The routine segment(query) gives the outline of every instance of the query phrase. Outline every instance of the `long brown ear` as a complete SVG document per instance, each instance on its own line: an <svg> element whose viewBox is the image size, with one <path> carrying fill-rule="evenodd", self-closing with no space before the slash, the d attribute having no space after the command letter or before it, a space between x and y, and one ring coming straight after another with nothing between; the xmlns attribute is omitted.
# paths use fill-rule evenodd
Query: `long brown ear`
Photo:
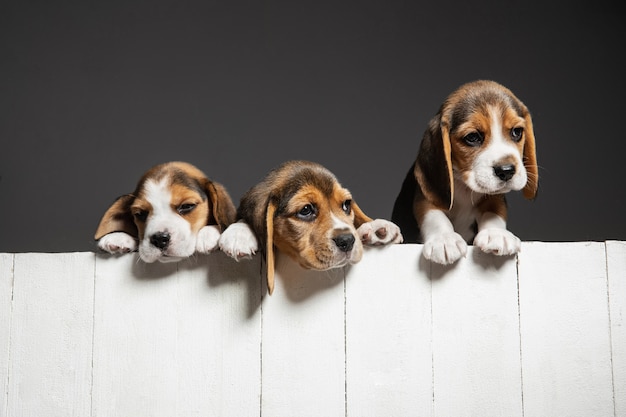
<svg viewBox="0 0 626 417"><path fill-rule="evenodd" d="M129 193L118 198L113 204L105 213L100 222L94 237L97 240L101 238L105 235L114 232L124 232L136 238L138 237L138 231L131 212L130 207L135 197Z"/></svg>
<svg viewBox="0 0 626 417"><path fill-rule="evenodd" d="M266 261L267 283L269 295L272 295L274 288L275 262L274 251L274 243L273 239L274 229L273 221L276 208L276 204L270 201L267 207L265 220L266 234Z"/></svg>
<svg viewBox="0 0 626 417"><path fill-rule="evenodd" d="M449 124L442 119L441 114L430 120L428 128L424 134L420 147L414 169L414 174L420 188L425 197L439 208L449 210L452 206L453 202L454 188L451 155L451 145L449 133Z"/></svg>
<svg viewBox="0 0 626 417"><path fill-rule="evenodd" d="M529 112L527 110L525 117L526 124L525 131L526 137L523 152L523 162L526 169L528 177L527 182L523 190L524 197L531 200L535 198L538 190L538 178L539 180L534 131L531 117Z"/></svg>
<svg viewBox="0 0 626 417"><path fill-rule="evenodd" d="M361 226L362 224L373 221L372 220L372 219L363 212L357 204L353 200L352 205L352 209L355 215L354 222L355 227L357 228Z"/></svg>
<svg viewBox="0 0 626 417"><path fill-rule="evenodd" d="M205 188L211 201L212 208L212 212L211 214L215 223L219 226L222 231L229 225L235 222L236 218L236 209L232 200L225 187L220 184L215 182L207 181Z"/></svg>

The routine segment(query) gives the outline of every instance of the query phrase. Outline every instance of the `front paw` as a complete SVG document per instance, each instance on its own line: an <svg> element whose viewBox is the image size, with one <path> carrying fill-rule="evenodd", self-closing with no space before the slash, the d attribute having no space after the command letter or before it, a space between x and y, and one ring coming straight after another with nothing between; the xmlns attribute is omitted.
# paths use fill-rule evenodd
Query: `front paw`
<svg viewBox="0 0 626 417"><path fill-rule="evenodd" d="M243 222L239 222L230 225L222 234L219 240L219 246L221 250L229 256L237 261L244 259L251 259L258 249L258 243L256 237L248 224Z"/></svg>
<svg viewBox="0 0 626 417"><path fill-rule="evenodd" d="M98 247L104 251L113 254L122 254L132 252L137 250L137 242L134 237L124 232L113 232L102 237L98 242Z"/></svg>
<svg viewBox="0 0 626 417"><path fill-rule="evenodd" d="M433 262L443 265L447 265L452 264L467 254L467 244L459 234L454 232L449 233L444 233L432 236L424 243L423 254L425 258Z"/></svg>
<svg viewBox="0 0 626 417"><path fill-rule="evenodd" d="M357 230L358 235L363 244L370 245L383 245L393 243L402 243L403 237L399 227L390 221L382 219L378 219L362 224Z"/></svg>
<svg viewBox="0 0 626 417"><path fill-rule="evenodd" d="M219 226L212 225L208 226L205 226L199 230L196 240L196 253L207 254L217 249L220 236L220 231L218 227Z"/></svg>
<svg viewBox="0 0 626 417"><path fill-rule="evenodd" d="M487 253L491 253L502 256L517 254L521 248L521 243L520 239L506 229L492 228L481 230L476 236L473 243L483 251Z"/></svg>

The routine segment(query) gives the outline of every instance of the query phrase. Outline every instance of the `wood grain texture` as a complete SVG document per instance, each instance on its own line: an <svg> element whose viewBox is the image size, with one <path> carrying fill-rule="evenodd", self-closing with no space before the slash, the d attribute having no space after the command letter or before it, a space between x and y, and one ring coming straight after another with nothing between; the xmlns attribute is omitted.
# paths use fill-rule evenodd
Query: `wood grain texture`
<svg viewBox="0 0 626 417"><path fill-rule="evenodd" d="M8 404L7 416L45 416L49 417L88 416L91 411L91 396L93 320L94 253L32 254L15 254L13 296L13 315L11 325L11 345L9 371Z"/></svg>
<svg viewBox="0 0 626 417"><path fill-rule="evenodd" d="M613 381L615 404L615 416L626 416L626 242L611 241L606 243L607 253L607 266L608 278L611 339L612 353Z"/></svg>
<svg viewBox="0 0 626 417"><path fill-rule="evenodd" d="M272 296L266 296L263 305L262 382L262 416L291 417L343 416L345 408L345 375L344 270L315 271L304 270L286 256L277 257L275 288Z"/></svg>
<svg viewBox="0 0 626 417"><path fill-rule="evenodd" d="M467 256L452 266L433 265L431 274L432 292L434 387L434 416L522 416L521 374L516 257L499 257L485 254L474 247L469 247Z"/></svg>
<svg viewBox="0 0 626 417"><path fill-rule="evenodd" d="M324 272L304 270L283 255L278 257L274 296L267 296L260 257L237 263L219 252L173 264L144 264L135 254L120 256L95 255L91 253L0 254L0 416L231 416L487 416L623 416L626 411L626 333L623 328L626 299L626 242L584 243L524 243L517 260L485 255L471 246L467 257L451 268L433 265L421 257L422 246L413 244L367 249L360 264Z"/></svg>
<svg viewBox="0 0 626 417"><path fill-rule="evenodd" d="M260 398L260 311L250 309L249 302L258 304L260 299L260 279L247 282L259 269L258 262L233 263L220 253L191 259L177 264L145 264L138 261L136 256L98 258L96 277L96 297L93 408L93 416L120 416L139 415L162 416L204 416L249 415L258 413Z"/></svg>
<svg viewBox="0 0 626 417"><path fill-rule="evenodd" d="M431 416L433 407L432 374L432 354L431 283L426 270L420 268L420 252L415 245L405 245L397 247L368 248L361 262L349 268L346 278L347 415L352 416ZM389 255L393 249L394 256Z"/></svg>
<svg viewBox="0 0 626 417"><path fill-rule="evenodd" d="M525 416L569 416L573 417L612 416L614 412L608 311L606 259L604 243L524 243L519 258L519 274L524 408Z"/></svg>
<svg viewBox="0 0 626 417"><path fill-rule="evenodd" d="M0 253L0 416L7 416L8 382L9 359L10 343L10 334L12 314L13 271L14 254Z"/></svg>

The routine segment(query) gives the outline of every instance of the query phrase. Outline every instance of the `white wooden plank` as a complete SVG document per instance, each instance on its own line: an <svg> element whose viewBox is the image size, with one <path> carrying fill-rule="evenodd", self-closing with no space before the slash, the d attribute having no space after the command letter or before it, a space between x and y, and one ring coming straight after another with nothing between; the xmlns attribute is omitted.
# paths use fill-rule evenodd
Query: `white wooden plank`
<svg viewBox="0 0 626 417"><path fill-rule="evenodd" d="M609 290L609 299L611 330L612 354L614 396L615 406L615 416L626 416L626 242L611 241L606 243L607 251L607 263Z"/></svg>
<svg viewBox="0 0 626 417"><path fill-rule="evenodd" d="M515 257L501 257L485 254L477 248L469 247L467 256L452 266L431 265L432 290L434 409L434 416L522 416L521 373L516 262Z"/></svg>
<svg viewBox="0 0 626 417"><path fill-rule="evenodd" d="M525 416L567 416L571 417L610 416L614 415L610 349L605 248L604 243L524 243L519 258L520 321L521 325L524 412Z"/></svg>
<svg viewBox="0 0 626 417"><path fill-rule="evenodd" d="M253 416L259 414L261 389L261 287L260 260L235 262L222 253L216 253L207 257L199 258L197 264L192 261L181 264L179 271L179 316L177 340L179 344L178 393L178 416Z"/></svg>
<svg viewBox="0 0 626 417"><path fill-rule="evenodd" d="M392 247L372 248L367 249L361 262L350 267L346 276L346 333L347 415L364 417L393 416L432 416L431 287L427 272L420 269L421 245L406 244Z"/></svg>
<svg viewBox="0 0 626 417"><path fill-rule="evenodd" d="M236 263L218 252L176 264L144 264L134 256L97 258L94 371L93 416L127 416L132 415L171 416L175 415L198 416L258 415L260 400L260 285L258 261Z"/></svg>
<svg viewBox="0 0 626 417"><path fill-rule="evenodd" d="M473 251L455 267L432 269L432 326L431 330L429 265L420 258L421 245L401 245L367 250L362 262L345 270L322 272L304 271L287 259L280 258L274 296L264 297L261 315L260 260L237 263L218 253L177 264L143 265L134 255L96 258L91 254L0 254L0 416L40 415L53 416L202 415L336 416L419 415L518 415L522 389L524 415L626 416L626 334L623 330L626 290L626 242L601 243L524 243L519 262L519 316L514 284L515 264L511 259L499 264ZM96 341L93 351L93 406L90 395L92 388L92 340ZM94 310L94 268L97 272Z"/></svg>
<svg viewBox="0 0 626 417"><path fill-rule="evenodd" d="M91 398L91 377L93 316L94 253L65 253L61 254L15 254L13 301L13 316L11 328L11 343L8 396L8 416L44 416L49 417L90 416Z"/></svg>
<svg viewBox="0 0 626 417"><path fill-rule="evenodd" d="M10 335L12 311L13 264L14 258L14 254L0 253L0 416L7 416L7 403L8 381Z"/></svg>
<svg viewBox="0 0 626 417"><path fill-rule="evenodd" d="M323 272L304 270L284 255L278 254L277 262L275 288L272 296L266 296L263 305L262 380L262 404L261 415L275 417L297 417L342 416L345 412L345 352L344 303L344 269L336 269Z"/></svg>
<svg viewBox="0 0 626 417"><path fill-rule="evenodd" d="M100 256L96 259L93 378L93 416L149 415L153 416L176 415L175 381L177 380L176 330L177 293L176 264L143 264L135 254L116 257Z"/></svg>

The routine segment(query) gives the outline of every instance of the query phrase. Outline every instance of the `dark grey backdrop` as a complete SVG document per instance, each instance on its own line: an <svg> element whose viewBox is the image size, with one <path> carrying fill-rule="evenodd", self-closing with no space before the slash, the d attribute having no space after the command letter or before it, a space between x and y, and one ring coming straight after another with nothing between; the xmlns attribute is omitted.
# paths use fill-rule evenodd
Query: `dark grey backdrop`
<svg viewBox="0 0 626 417"><path fill-rule="evenodd" d="M116 196L131 191L140 175L152 165L169 160L184 160L195 164L229 189L235 201L270 169L288 159L300 158L321 162L334 172L370 216L389 218L396 193L415 155L424 127L447 94L464 82L480 78L495 79L512 89L531 109L535 124L541 177L539 198L531 203L516 195L510 197L510 229L523 239L548 241L626 239L624 191L624 119L626 17L616 1L563 2L455 1L369 1L200 1L98 2L80 1L0 2L0 252L95 250L92 236L101 215Z"/></svg>

